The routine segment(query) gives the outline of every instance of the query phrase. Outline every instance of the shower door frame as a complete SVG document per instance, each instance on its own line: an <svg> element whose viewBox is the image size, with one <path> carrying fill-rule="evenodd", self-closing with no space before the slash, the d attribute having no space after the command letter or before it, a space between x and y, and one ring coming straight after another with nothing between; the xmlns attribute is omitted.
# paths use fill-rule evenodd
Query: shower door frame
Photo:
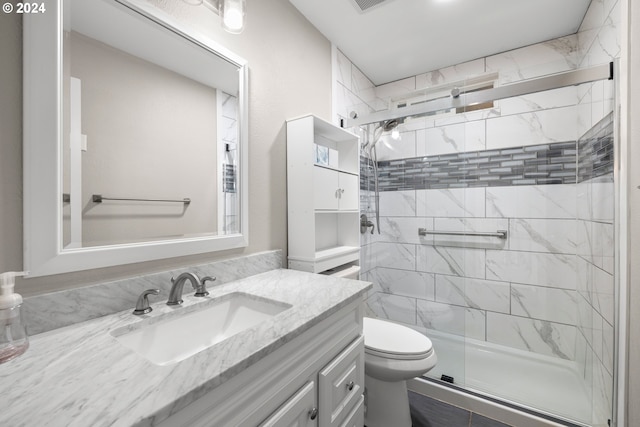
<svg viewBox="0 0 640 427"><path fill-rule="evenodd" d="M464 108L475 105L502 99L520 96L528 94L603 80L614 80L614 62L602 65L560 73L487 89L465 93L461 93L457 96L436 99L415 105L399 108L392 110L375 112L364 117L347 120L346 128L356 127L398 119L404 119L410 117L420 117L443 111L458 108Z"/></svg>
<svg viewBox="0 0 640 427"><path fill-rule="evenodd" d="M613 68L614 96L614 164L613 172L614 180L614 198L615 202L614 221L614 312L616 324L614 325L614 346L613 359L614 365L612 411L612 426L619 426L619 421L626 422L625 414L621 413L626 405L626 385L628 356L626 347L628 340L628 305L622 301L627 301L628 287L627 272L622 266L627 264L629 211L628 210L628 194L629 184L627 180L627 165L621 160L627 158L627 144L622 143L623 133L621 127L622 123L621 108L621 87L620 58L611 63Z"/></svg>

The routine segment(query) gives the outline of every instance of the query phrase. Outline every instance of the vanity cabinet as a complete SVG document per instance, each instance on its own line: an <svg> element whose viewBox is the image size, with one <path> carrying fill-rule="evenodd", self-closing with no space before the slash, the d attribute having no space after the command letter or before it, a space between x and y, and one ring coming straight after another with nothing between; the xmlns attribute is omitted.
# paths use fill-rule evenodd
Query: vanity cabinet
<svg viewBox="0 0 640 427"><path fill-rule="evenodd" d="M168 427L182 426L195 427L216 426L305 427L362 427L364 423L364 340L362 334L362 302L358 299L322 321L203 396L158 425Z"/></svg>
<svg viewBox="0 0 640 427"><path fill-rule="evenodd" d="M364 379L364 349L363 338L359 337L337 356L316 375L292 396L261 425L261 427L283 427L300 426L339 427L347 425L358 425L358 413L363 405Z"/></svg>
<svg viewBox="0 0 640 427"><path fill-rule="evenodd" d="M287 191L288 213L288 254L289 268L299 270L317 273L349 263L359 263L359 139L356 135L314 116L310 115L287 121ZM329 161L322 164L317 163L319 149L329 153Z"/></svg>

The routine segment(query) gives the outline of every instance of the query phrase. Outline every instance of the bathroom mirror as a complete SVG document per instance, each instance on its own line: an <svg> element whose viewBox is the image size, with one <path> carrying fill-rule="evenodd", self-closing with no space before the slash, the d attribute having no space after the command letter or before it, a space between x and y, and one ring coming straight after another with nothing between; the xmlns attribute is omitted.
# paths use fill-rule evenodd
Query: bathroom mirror
<svg viewBox="0 0 640 427"><path fill-rule="evenodd" d="M24 242L25 268L31 277L215 251L246 246L248 237L247 182L247 65L245 60L191 29L144 0L61 0L48 3L45 13L24 16Z"/></svg>

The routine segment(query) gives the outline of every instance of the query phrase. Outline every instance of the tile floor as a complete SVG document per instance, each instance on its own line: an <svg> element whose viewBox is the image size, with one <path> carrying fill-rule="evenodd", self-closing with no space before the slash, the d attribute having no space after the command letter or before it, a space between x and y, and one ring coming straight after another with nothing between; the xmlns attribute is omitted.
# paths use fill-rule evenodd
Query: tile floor
<svg viewBox="0 0 640 427"><path fill-rule="evenodd" d="M410 391L409 396L412 422L414 427L510 427L508 425L466 410Z"/></svg>

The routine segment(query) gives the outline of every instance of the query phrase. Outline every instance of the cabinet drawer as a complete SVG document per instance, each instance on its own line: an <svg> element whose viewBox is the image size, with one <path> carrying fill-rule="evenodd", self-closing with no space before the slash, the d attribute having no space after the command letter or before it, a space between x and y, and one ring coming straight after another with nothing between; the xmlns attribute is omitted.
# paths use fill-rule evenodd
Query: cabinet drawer
<svg viewBox="0 0 640 427"><path fill-rule="evenodd" d="M362 396L364 389L364 340L362 336L353 342L341 353L322 369L318 375L320 422L320 427L327 427L340 426Z"/></svg>
<svg viewBox="0 0 640 427"><path fill-rule="evenodd" d="M364 427L364 396L361 396L359 401L354 409L349 414L346 419L339 427Z"/></svg>
<svg viewBox="0 0 640 427"><path fill-rule="evenodd" d="M314 381L310 381L284 403L280 408L259 426L262 427L311 427L317 425L317 412L312 415L313 410L317 411L316 402L316 385Z"/></svg>

